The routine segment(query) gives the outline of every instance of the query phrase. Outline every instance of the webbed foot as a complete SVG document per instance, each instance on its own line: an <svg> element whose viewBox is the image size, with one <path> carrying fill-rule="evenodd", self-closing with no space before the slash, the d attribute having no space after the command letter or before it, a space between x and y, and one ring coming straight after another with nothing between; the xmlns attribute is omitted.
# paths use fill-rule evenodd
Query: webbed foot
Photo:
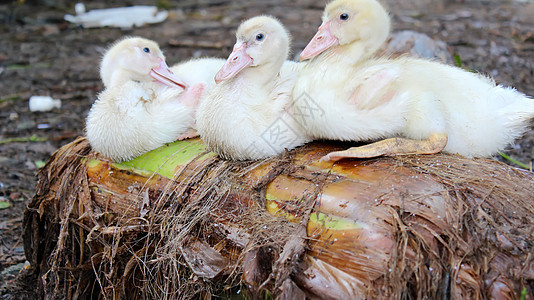
<svg viewBox="0 0 534 300"><path fill-rule="evenodd" d="M366 145L352 148L342 151L336 151L328 154L321 158L322 161L337 161L346 158L369 158L381 156L403 155L412 154L434 154L443 150L447 143L447 134L441 133L434 133L429 135L428 139L422 140L415 140L404 138L390 138Z"/></svg>
<svg viewBox="0 0 534 300"><path fill-rule="evenodd" d="M182 140L192 138L199 136L199 135L195 129L189 129L189 130L182 134L176 139L178 140Z"/></svg>

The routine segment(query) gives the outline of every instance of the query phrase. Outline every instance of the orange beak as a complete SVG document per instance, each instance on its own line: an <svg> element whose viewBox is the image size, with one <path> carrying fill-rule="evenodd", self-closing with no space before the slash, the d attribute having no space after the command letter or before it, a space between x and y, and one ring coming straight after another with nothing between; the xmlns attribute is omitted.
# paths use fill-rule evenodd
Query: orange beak
<svg viewBox="0 0 534 300"><path fill-rule="evenodd" d="M253 64L253 60L246 52L246 43L239 44L234 45L233 51L228 58L226 62L216 75L215 77L215 81L217 84L221 82L232 78L237 75L240 71L249 66Z"/></svg>
<svg viewBox="0 0 534 300"><path fill-rule="evenodd" d="M301 61L313 58L326 50L331 47L339 44L338 39L331 34L330 29L330 22L326 22L318 28L317 32L309 43L305 48L300 55L299 60Z"/></svg>

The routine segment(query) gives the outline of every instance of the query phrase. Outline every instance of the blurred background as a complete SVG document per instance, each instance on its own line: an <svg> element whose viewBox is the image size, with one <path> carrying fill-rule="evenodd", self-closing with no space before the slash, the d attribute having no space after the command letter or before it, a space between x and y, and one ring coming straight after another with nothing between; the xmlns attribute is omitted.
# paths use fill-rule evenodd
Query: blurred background
<svg viewBox="0 0 534 300"><path fill-rule="evenodd" d="M293 36L293 57L301 51L315 33L326 1L322 0L264 1L223 0L145 1L86 1L85 10L142 5L152 5L169 14L163 22L127 29L104 27L87 28L64 20L66 14L76 15L75 8L76 1L62 0L19 0L14 1L0 1L0 293L3 299L18 299L29 296L31 288L20 294L26 285L32 287L32 278L14 279L25 265L21 236L22 213L35 188L35 175L56 149L84 134L84 120L94 100L103 87L99 77L99 65L102 54L113 41L125 35L140 36L154 40L159 43L170 65L192 57L213 56L227 58L235 41L234 31L242 20L261 14L269 14L278 17L288 28ZM437 47L445 52L449 63L492 76L499 83L513 86L523 93L534 96L534 0L381 0L392 16L393 33L405 30L426 34L431 40L421 47ZM534 129L504 153L528 166L534 158ZM28 105L30 96L48 96L61 101L61 106L45 112L31 112ZM408 50L415 42L410 40L394 47ZM515 166L511 161L495 157Z"/></svg>

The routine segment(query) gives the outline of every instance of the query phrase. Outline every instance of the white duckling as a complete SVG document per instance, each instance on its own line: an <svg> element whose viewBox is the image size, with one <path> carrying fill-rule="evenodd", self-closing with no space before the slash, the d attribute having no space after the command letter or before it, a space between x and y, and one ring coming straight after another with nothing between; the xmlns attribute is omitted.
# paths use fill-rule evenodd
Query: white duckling
<svg viewBox="0 0 534 300"><path fill-rule="evenodd" d="M299 116L309 138L333 139L359 141L386 139L375 143L328 154L323 160L337 160L347 157L356 157L360 158L399 154L429 154L441 151L460 154L469 157L479 156L483 157L490 156L501 150L525 132L534 113L534 101L514 89L497 85L489 78L454 67L426 60L404 57L392 60L384 59L365 59L365 50L371 53L381 45L385 30L390 28L386 10L374 0L335 0L325 7L321 28L303 52L301 59L313 58L301 72L294 89L294 97L304 94L315 101L321 109L319 114ZM371 30L377 30L380 38L376 38ZM377 26L380 22L384 23L383 27Z"/></svg>
<svg viewBox="0 0 534 300"><path fill-rule="evenodd" d="M99 94L88 115L86 122L86 131L87 137L93 149L115 161L123 161L131 159L175 140L189 129L193 123L193 106L202 90L203 85L187 87L183 81L170 71L163 55L157 44L149 40L137 37L129 37L116 42L107 52L102 61L101 71L102 79L106 87L104 91Z"/></svg>
<svg viewBox="0 0 534 300"><path fill-rule="evenodd" d="M289 53L290 35L279 21L269 16L258 16L243 22L239 27L236 34L237 41L226 63L217 74L215 78L217 84L200 104L197 114L197 129L208 148L226 159L239 160L259 159L275 155L303 144L308 141L302 135L299 127L288 110L291 103L291 91L297 75L298 63L285 61Z"/></svg>

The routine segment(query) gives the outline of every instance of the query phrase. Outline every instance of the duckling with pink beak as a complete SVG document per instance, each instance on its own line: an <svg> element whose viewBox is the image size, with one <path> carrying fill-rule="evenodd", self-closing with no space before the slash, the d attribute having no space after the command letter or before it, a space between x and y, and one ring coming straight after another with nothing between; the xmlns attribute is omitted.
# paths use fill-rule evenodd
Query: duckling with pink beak
<svg viewBox="0 0 534 300"><path fill-rule="evenodd" d="M189 130L194 122L194 106L204 85L192 86L188 85L178 76L170 70L159 47L155 42L137 37L129 37L116 42L105 54L101 64L101 76L105 86L105 90L99 94L97 99L92 106L86 120L86 135L93 149L116 162L128 160L173 141Z"/></svg>
<svg viewBox="0 0 534 300"><path fill-rule="evenodd" d="M331 139L351 141L371 141L375 143L329 154L322 159L333 162L345 158L366 158L384 155L417 154L433 154L441 151L471 157L486 157L500 152L528 129L530 120L534 117L534 100L512 88L498 85L490 78L455 67L428 60L405 57L395 59L371 58L389 34L389 17L384 8L375 0L335 0L326 6L321 27L301 55L301 60L311 59L301 71L293 92L294 98L306 93L324 110L322 115L304 116L305 130L307 136L314 139Z"/></svg>
<svg viewBox="0 0 534 300"><path fill-rule="evenodd" d="M167 65L163 54L159 47L155 42L145 39L137 37L127 37L117 41L107 50L102 59L100 69L100 76L106 88L119 85L127 81L132 80L142 82L148 82L152 80L159 83L173 87L185 89L185 84L183 80L173 73Z"/></svg>
<svg viewBox="0 0 534 300"><path fill-rule="evenodd" d="M197 129L201 137L210 150L214 151L224 158L235 160L254 160L276 155L303 144L308 141L303 135L298 124L290 113L291 99L291 92L300 67L298 63L286 61L289 51L290 35L281 23L273 17L261 16L247 20L240 25L236 34L237 41L225 64L215 76L216 85L201 102L197 114Z"/></svg>

